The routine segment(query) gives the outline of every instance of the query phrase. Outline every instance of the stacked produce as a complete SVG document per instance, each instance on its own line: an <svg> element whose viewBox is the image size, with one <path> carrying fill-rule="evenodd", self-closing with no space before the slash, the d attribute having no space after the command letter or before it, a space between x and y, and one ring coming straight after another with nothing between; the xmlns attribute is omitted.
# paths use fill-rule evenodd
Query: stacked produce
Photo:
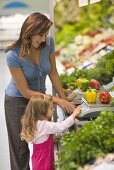
<svg viewBox="0 0 114 170"><path fill-rule="evenodd" d="M90 85L90 81L85 78L81 78L77 79L77 84L78 88L82 89L83 91L87 90Z"/></svg>
<svg viewBox="0 0 114 170"><path fill-rule="evenodd" d="M69 170L77 170L81 165L82 167L86 164L93 163L97 157L106 155L108 153L113 153L114 149L114 115L112 112L108 111L103 111L97 119L90 121L92 122L87 123L81 128L76 132L73 131L64 135L61 141L61 149L62 147L60 154L60 169L64 170L68 169Z"/></svg>
<svg viewBox="0 0 114 170"><path fill-rule="evenodd" d="M74 68L74 69L71 74L69 74L66 72L62 73L60 77L61 77L61 81L63 86L63 88L67 89L68 88L72 88L74 91L77 87L78 88L77 80L81 78L82 79L83 77L83 79L91 81L90 83L91 85L89 86L93 87L94 85L97 86L93 88L99 89L101 85L105 85L110 82L112 81L114 74L114 51L111 52L106 54L101 58L98 61L95 68L91 69L80 69ZM91 79L96 79L94 80Z"/></svg>
<svg viewBox="0 0 114 170"><path fill-rule="evenodd" d="M101 85L99 81L94 79L91 79L90 81L85 78L80 78L78 79L77 80L77 84L78 88L82 90L83 91L85 91L84 96L87 102L90 104L96 103L97 96L98 98L100 103L103 104L108 104L110 102L111 98L111 96L109 92L104 89L100 92L99 91L101 87Z"/></svg>

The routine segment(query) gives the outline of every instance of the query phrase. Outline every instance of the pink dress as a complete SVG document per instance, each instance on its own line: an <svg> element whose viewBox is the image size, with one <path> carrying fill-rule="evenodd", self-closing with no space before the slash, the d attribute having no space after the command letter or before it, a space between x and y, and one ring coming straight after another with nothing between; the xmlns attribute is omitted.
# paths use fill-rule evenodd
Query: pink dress
<svg viewBox="0 0 114 170"><path fill-rule="evenodd" d="M58 133L63 131L74 124L74 120L73 116L69 116L68 118L61 122L53 122L45 120L38 120L36 125L37 127L37 133L36 137L32 140L33 146L32 164L32 170L55 170L54 161L54 147L53 136L52 134Z"/></svg>
<svg viewBox="0 0 114 170"><path fill-rule="evenodd" d="M49 135L49 136L48 140L44 142L39 144L34 144L33 142L33 148L32 163L32 170L55 170L54 163L54 148L53 135Z"/></svg>

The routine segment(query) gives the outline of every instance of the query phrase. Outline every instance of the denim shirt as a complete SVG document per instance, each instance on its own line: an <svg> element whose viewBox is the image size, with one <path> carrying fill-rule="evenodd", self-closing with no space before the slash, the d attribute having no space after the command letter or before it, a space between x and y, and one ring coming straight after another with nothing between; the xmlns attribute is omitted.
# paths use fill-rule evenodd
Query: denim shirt
<svg viewBox="0 0 114 170"><path fill-rule="evenodd" d="M24 58L25 59L20 59L19 55L20 51L20 49L19 48L15 48L11 50L6 53L6 59L8 67L10 67L21 68L26 79L29 87L31 90L38 91L44 93L45 93L46 89L45 84L46 76L50 73L51 69L51 65L49 57L54 51L54 47L55 49L53 38L49 36L46 40L46 45L45 47L41 49L40 56L40 61L38 65L33 64L29 58L27 54ZM22 97L22 96L13 79L11 77L11 79L5 91L5 93L7 96Z"/></svg>

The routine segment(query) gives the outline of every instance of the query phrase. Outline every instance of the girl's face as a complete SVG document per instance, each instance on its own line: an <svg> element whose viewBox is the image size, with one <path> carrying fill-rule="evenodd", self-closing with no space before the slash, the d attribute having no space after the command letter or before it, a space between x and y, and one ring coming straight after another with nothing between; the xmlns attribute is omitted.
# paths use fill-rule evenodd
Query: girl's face
<svg viewBox="0 0 114 170"><path fill-rule="evenodd" d="M37 47L38 49L41 43L46 41L46 38L49 33L48 31L47 33L40 35L33 35L31 39L32 43L32 46L37 49Z"/></svg>
<svg viewBox="0 0 114 170"><path fill-rule="evenodd" d="M54 110L53 103L51 103L48 109L47 116L49 119L53 116Z"/></svg>

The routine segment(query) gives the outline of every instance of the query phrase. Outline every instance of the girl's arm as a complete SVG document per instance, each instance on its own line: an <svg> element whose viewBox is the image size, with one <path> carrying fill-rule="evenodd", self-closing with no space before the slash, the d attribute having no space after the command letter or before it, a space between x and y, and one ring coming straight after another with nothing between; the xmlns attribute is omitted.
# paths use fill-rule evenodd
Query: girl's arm
<svg viewBox="0 0 114 170"><path fill-rule="evenodd" d="M71 115L72 116L70 116L63 121L61 122L54 122L44 121L46 120L42 121L39 121L37 122L38 136L40 136L44 135L57 133L61 132L65 130L74 124L74 118L78 116L80 113L80 107L78 106L75 110Z"/></svg>

